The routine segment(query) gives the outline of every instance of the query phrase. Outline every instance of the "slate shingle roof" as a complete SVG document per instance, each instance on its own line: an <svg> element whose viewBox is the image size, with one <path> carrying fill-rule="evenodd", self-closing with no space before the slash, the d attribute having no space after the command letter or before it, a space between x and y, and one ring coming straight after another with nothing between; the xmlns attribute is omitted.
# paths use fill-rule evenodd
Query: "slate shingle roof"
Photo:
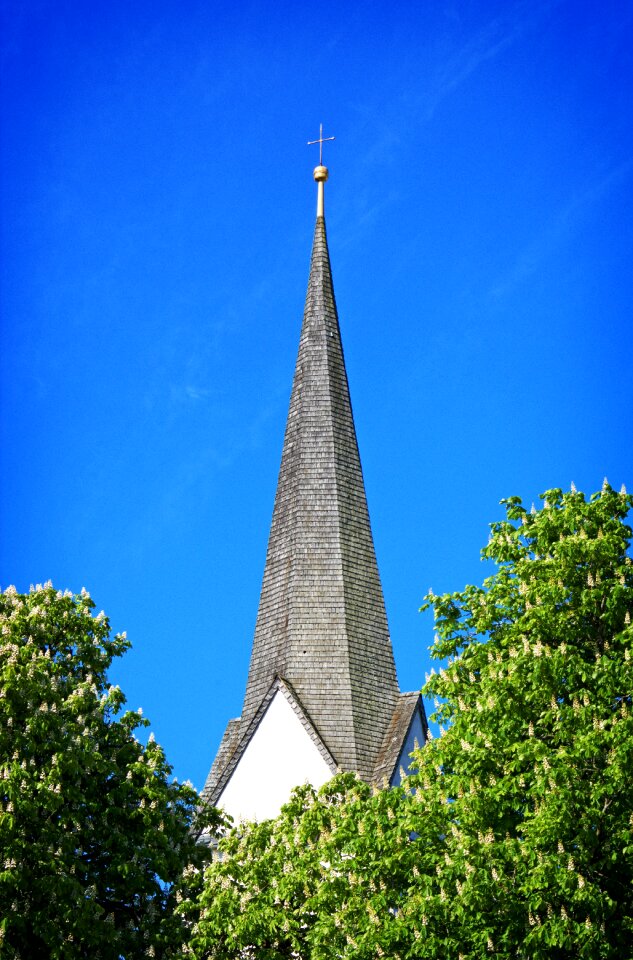
<svg viewBox="0 0 633 960"><path fill-rule="evenodd" d="M211 803L216 803L226 779L225 775L228 771L240 742L241 718L237 718L229 721L207 779L201 795L204 800Z"/></svg>
<svg viewBox="0 0 633 960"><path fill-rule="evenodd" d="M237 742L233 726L225 736L203 792L210 802L217 802L233 754L258 714L276 676L289 682L328 752L342 770L355 771L365 780L374 781L376 763L400 699L396 672L370 526L333 289L324 217L317 217L307 294L245 697Z"/></svg>
<svg viewBox="0 0 633 960"><path fill-rule="evenodd" d="M415 692L399 694L393 715L377 757L372 781L382 788L385 783L389 784L396 770L401 751L409 733L417 709L421 711L422 721L422 727L425 737L427 727L423 704L419 693Z"/></svg>

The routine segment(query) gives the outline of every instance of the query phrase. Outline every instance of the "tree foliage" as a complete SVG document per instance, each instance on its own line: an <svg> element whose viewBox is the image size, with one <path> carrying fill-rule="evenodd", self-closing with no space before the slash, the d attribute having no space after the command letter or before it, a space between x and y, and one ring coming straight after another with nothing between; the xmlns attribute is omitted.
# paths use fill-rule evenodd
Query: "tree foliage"
<svg viewBox="0 0 633 960"><path fill-rule="evenodd" d="M396 790L371 789L348 774L337 777L318 793L308 787L297 790L276 821L241 825L220 843L221 855L179 908L195 922L189 949L197 958L325 959L336 958L523 958L527 960L619 960L633 956L633 723L631 698L633 691L633 567L628 553L631 531L625 521L633 499L606 484L588 501L581 492L548 491L542 510L528 512L517 497L505 501L506 520L492 525L490 540L482 555L496 567L482 586L440 596L429 594L424 605L434 609L437 633L432 654L445 665L428 680L424 693L435 700L441 734L415 753L416 770Z"/></svg>
<svg viewBox="0 0 633 960"><path fill-rule="evenodd" d="M102 613L93 616L93 603L85 590L81 596L63 595L47 585L22 596L10 587L0 598L0 955L9 958L105 958L160 956L181 943L185 930L181 919L173 915L175 896L173 885L185 869L200 866L205 849L197 844L193 830L199 799L193 788L173 781L162 749L152 739L145 747L135 738L135 731L146 723L139 712L121 712L126 700L118 687L108 685L107 672L114 657L120 656L129 646L124 634L111 637L108 620ZM206 822L213 822L216 814L207 811Z"/></svg>
<svg viewBox="0 0 633 960"><path fill-rule="evenodd" d="M495 525L483 556L496 562L497 572L480 587L426 601L434 607L438 633L434 655L450 659L447 668L431 678L427 691L438 699L437 719L448 727L445 735L423 752L422 774L435 761L442 769L430 789L445 806L450 827L447 844L454 869L447 892L456 893L467 944L479 930L492 952L529 957L630 957L633 937L633 801L629 779L633 769L632 666L633 631L629 620L633 597L633 569L627 551L632 531L624 522L633 499L605 485L588 503L581 492L548 491L542 511L527 512L517 497L506 501L507 519Z"/></svg>

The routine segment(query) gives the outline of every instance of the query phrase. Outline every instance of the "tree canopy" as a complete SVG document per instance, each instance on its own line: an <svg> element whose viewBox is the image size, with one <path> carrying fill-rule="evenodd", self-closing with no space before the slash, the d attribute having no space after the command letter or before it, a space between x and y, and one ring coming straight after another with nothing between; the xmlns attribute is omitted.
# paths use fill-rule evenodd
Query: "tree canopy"
<svg viewBox="0 0 633 960"><path fill-rule="evenodd" d="M589 499L577 491L548 490L541 510L528 511L517 497L505 501L506 519L494 524L482 556L496 567L483 585L424 599L434 611L437 632L432 654L444 665L429 678L423 692L435 701L434 720L442 732L415 753L415 769L397 789L372 788L343 774L317 792L300 787L275 821L240 825L220 843L221 856L191 888L179 909L194 924L188 951L198 958L236 958L326 960L337 958L523 958L527 960L619 960L633 955L633 719L632 715L633 671L633 568L629 552L631 530L625 521L633 499L607 485Z"/></svg>
<svg viewBox="0 0 633 960"><path fill-rule="evenodd" d="M199 797L193 788L173 781L164 753L152 737L144 747L134 733L146 723L138 711L121 712L126 700L118 687L108 685L107 668L130 646L124 634L112 637L105 614L93 615L94 604L85 591L79 596L57 592L48 584L22 596L10 587L0 598L0 955L9 958L80 958L159 957L181 945L184 932L182 920L172 914L176 896L174 885L185 871L199 868L206 850L196 843L196 832L217 819L214 810L198 815Z"/></svg>

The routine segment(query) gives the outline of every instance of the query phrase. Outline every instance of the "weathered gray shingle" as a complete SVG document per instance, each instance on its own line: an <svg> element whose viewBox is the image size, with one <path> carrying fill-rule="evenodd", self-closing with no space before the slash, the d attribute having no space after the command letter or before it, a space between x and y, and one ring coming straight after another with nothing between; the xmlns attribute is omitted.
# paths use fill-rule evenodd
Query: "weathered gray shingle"
<svg viewBox="0 0 633 960"><path fill-rule="evenodd" d="M399 694L393 715L378 754L373 776L373 782L382 787L386 783L391 783L404 744L406 740L417 709L419 709L422 719L422 727L425 737L427 728L423 704L419 693L415 692Z"/></svg>
<svg viewBox="0 0 633 960"><path fill-rule="evenodd" d="M246 690L240 726L241 752L248 732L276 676L289 682L328 751L342 770L356 771L366 781L374 778L378 756L400 700L396 672L370 526L335 303L324 219L318 216L315 230L307 295ZM225 745L226 736L205 787L205 797L216 802L237 745L233 738Z"/></svg>

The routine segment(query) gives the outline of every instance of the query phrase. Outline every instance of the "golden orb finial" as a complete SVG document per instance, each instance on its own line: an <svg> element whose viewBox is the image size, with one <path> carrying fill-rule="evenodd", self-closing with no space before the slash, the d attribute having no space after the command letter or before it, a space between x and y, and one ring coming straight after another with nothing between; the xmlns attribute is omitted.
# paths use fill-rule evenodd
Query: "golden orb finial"
<svg viewBox="0 0 633 960"><path fill-rule="evenodd" d="M320 182L324 182L328 179L329 173L328 168L320 163L314 170L313 175L315 181Z"/></svg>

